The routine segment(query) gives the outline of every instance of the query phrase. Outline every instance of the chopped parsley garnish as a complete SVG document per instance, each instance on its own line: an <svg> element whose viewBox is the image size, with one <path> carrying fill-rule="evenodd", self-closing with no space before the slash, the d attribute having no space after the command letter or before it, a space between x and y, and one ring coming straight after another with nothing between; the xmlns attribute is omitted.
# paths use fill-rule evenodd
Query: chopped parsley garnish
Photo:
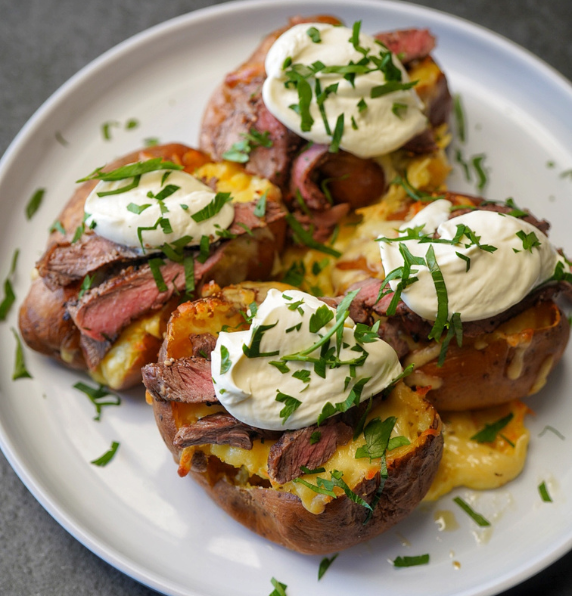
<svg viewBox="0 0 572 596"><path fill-rule="evenodd" d="M487 156L483 154L473 157L471 161L477 175L477 190L482 191L488 182L488 178L485 170L483 166L483 162Z"/></svg>
<svg viewBox="0 0 572 596"><path fill-rule="evenodd" d="M59 131L56 131L55 135L54 135L57 142L63 146L65 147L69 145L69 143L63 136Z"/></svg>
<svg viewBox="0 0 572 596"><path fill-rule="evenodd" d="M139 126L139 122L137 119L133 118L132 118L128 120L125 125L125 129L130 130L137 128Z"/></svg>
<svg viewBox="0 0 572 596"><path fill-rule="evenodd" d="M466 139L465 128L465 121L464 112L463 108L460 94L455 94L453 98L453 104L456 126L457 133L461 142L465 143Z"/></svg>
<svg viewBox="0 0 572 596"><path fill-rule="evenodd" d="M442 343L440 353L438 359L438 367L442 367L444 363L450 342L455 336L457 344L460 348L462 346L463 336L462 323L460 317L460 313L454 313L446 324L448 330L445 338Z"/></svg>
<svg viewBox="0 0 572 596"><path fill-rule="evenodd" d="M465 176L466 181L470 182L472 178L469 164L465 160L462 153L461 149L456 149L455 154L455 158L458 163L462 166Z"/></svg>
<svg viewBox="0 0 572 596"><path fill-rule="evenodd" d="M332 141L329 147L329 153L338 153L341 140L344 130L344 112L338 116L332 137Z"/></svg>
<svg viewBox="0 0 572 596"><path fill-rule="evenodd" d="M498 433L507 426L514 416L512 412L506 416L491 424L485 424L485 428L478 432L469 439L481 443L494 442Z"/></svg>
<svg viewBox="0 0 572 596"><path fill-rule="evenodd" d="M551 502L553 501L548 491L545 480L538 487L539 493L542 499L542 501L547 502Z"/></svg>
<svg viewBox="0 0 572 596"><path fill-rule="evenodd" d="M84 232L85 228L85 224L82 222L76 229L74 233L74 235L71 241L71 244L73 244L80 240Z"/></svg>
<svg viewBox="0 0 572 596"><path fill-rule="evenodd" d="M374 459L382 457L386 452L390 438L391 433L396 422L397 418L393 416L386 418L383 422L377 417L370 421L364 428L364 433L366 444L357 449L355 455L355 459L365 458Z"/></svg>
<svg viewBox="0 0 572 596"><path fill-rule="evenodd" d="M310 439L310 445L313 445L319 442L321 438L321 432L319 431L315 431L311 434Z"/></svg>
<svg viewBox="0 0 572 596"><path fill-rule="evenodd" d="M201 222L211 218L220 212L226 203L230 202L232 198L230 193L217 193L212 201L202 209L191 215L192 219L196 222Z"/></svg>
<svg viewBox="0 0 572 596"><path fill-rule="evenodd" d="M209 236L203 235L201 237L199 248L199 254L197 257L197 261L203 265L209 257L210 251L210 243Z"/></svg>
<svg viewBox="0 0 572 596"><path fill-rule="evenodd" d="M293 331L300 331L302 324L300 321L298 324L286 329L285 332L288 333L292 332Z"/></svg>
<svg viewBox="0 0 572 596"><path fill-rule="evenodd" d="M564 171L560 174L560 178L564 178L568 177L572 179L572 169L569 169Z"/></svg>
<svg viewBox="0 0 572 596"><path fill-rule="evenodd" d="M288 87L292 86L296 88L298 96L298 103L290 107L300 115L301 121L300 125L302 132L309 132L314 124L314 120L310 112L310 106L313 94L311 86L304 76L292 67L286 74L289 80L285 83Z"/></svg>
<svg viewBox="0 0 572 596"><path fill-rule="evenodd" d="M222 154L222 158L228 161L239 163L245 163L249 161L251 151L258 147L270 148L273 144L268 131L260 132L253 128L252 127L248 133L241 133L242 140L238 141L232 145L230 149L226 151Z"/></svg>
<svg viewBox="0 0 572 596"><path fill-rule="evenodd" d="M90 400L96 408L96 415L93 420L100 421L103 407L110 406L119 406L121 403L121 398L117 395L105 389L103 385L100 384L98 388L92 387L82 382L78 382L72 386L84 393ZM105 401L104 398L109 396L111 396L110 400Z"/></svg>
<svg viewBox="0 0 572 596"><path fill-rule="evenodd" d="M306 32L308 36L309 36L313 43L321 43L321 39L319 30L318 29L314 27L309 27Z"/></svg>
<svg viewBox="0 0 572 596"><path fill-rule="evenodd" d="M489 521L487 520L481 515L473 510L468 503L466 503L461 497L457 497L452 500L470 516L477 525L481 527L487 527L491 525Z"/></svg>
<svg viewBox="0 0 572 596"><path fill-rule="evenodd" d="M127 210L138 215L139 215L144 211L152 205L148 204L138 205L134 203L129 203L129 205L127 205Z"/></svg>
<svg viewBox="0 0 572 596"><path fill-rule="evenodd" d="M16 346L14 366L12 378L13 381L23 378L32 378L32 376L29 372L26 367L24 354L22 344L19 336L16 330L13 328L11 329L16 341Z"/></svg>
<svg viewBox="0 0 572 596"><path fill-rule="evenodd" d="M455 253L461 260L465 261L466 265L465 273L466 271L467 273L470 269L471 260L468 256L464 255L463 254L456 251Z"/></svg>
<svg viewBox="0 0 572 596"><path fill-rule="evenodd" d="M322 473L326 471L325 468L321 467L313 469L310 469L303 465L299 467L304 474L317 474Z"/></svg>
<svg viewBox="0 0 572 596"><path fill-rule="evenodd" d="M113 441L109 450L105 452L102 456L90 462L91 464L102 467L107 465L114 457L117 451L119 446L119 442Z"/></svg>
<svg viewBox="0 0 572 596"><path fill-rule="evenodd" d="M398 556L393 562L394 567L401 568L423 565L428 564L430 560L430 554L424 554L423 555L413 556Z"/></svg>
<svg viewBox="0 0 572 596"><path fill-rule="evenodd" d="M4 321L8 314L16 299L11 280L15 272L19 255L19 249L16 249L13 255L10 269L7 277L4 283L4 297L0 305L0 321Z"/></svg>
<svg viewBox="0 0 572 596"><path fill-rule="evenodd" d="M319 566L318 575L318 580L320 580L324 575L331 565L339 555L339 553L335 553L331 558L326 557L322 559Z"/></svg>
<svg viewBox="0 0 572 596"><path fill-rule="evenodd" d="M371 90L370 97L373 99L378 98L393 92L403 90L407 90L413 88L419 81L413 81L404 83L397 81L388 81L382 85L373 87Z"/></svg>
<svg viewBox="0 0 572 596"><path fill-rule="evenodd" d="M316 276L320 274L328 265L329 263L329 259L325 258L318 262L314 262L312 265L312 274Z"/></svg>
<svg viewBox="0 0 572 596"><path fill-rule="evenodd" d="M154 137L150 137L145 139L144 140L144 146L147 147L153 147L159 145L160 142L158 138Z"/></svg>
<svg viewBox="0 0 572 596"><path fill-rule="evenodd" d="M299 370L292 374L293 378L295 378L303 382L304 383L310 383L311 371L307 370Z"/></svg>
<svg viewBox="0 0 572 596"><path fill-rule="evenodd" d="M528 216L529 214L528 212L517 207L512 197L506 198L505 205L511 208L511 211L507 214L513 217L520 218Z"/></svg>
<svg viewBox="0 0 572 596"><path fill-rule="evenodd" d="M41 188L37 189L30 199L25 209L26 213L26 217L29 221L39 208L42 202L45 193L45 189Z"/></svg>
<svg viewBox="0 0 572 596"><path fill-rule="evenodd" d="M259 198L253 212L254 215L259 218L263 218L265 216L267 203L267 197L268 191L265 191L263 195Z"/></svg>
<svg viewBox="0 0 572 596"><path fill-rule="evenodd" d="M272 579L271 577L271 582L275 589L273 591L269 596L287 596L285 591L287 587L287 585L280 582L273 577Z"/></svg>
<svg viewBox="0 0 572 596"><path fill-rule="evenodd" d="M366 109L368 108L366 101L365 102L364 98L361 98L357 105L358 109L358 110L360 113Z"/></svg>
<svg viewBox="0 0 572 596"><path fill-rule="evenodd" d="M522 241L524 250L527 250L532 253L532 248L540 248L541 244L536 235L534 231L527 234L522 229L515 233L517 237ZM515 252L520 252L515 249L514 248Z"/></svg>
<svg viewBox="0 0 572 596"><path fill-rule="evenodd" d="M565 440L565 436L561 433L555 428L551 426L548 425L544 427L544 428L539 434L538 436L541 437L548 431L552 432L554 434L560 438L561 440Z"/></svg>
<svg viewBox="0 0 572 596"><path fill-rule="evenodd" d="M407 446L411 444L409 440L404 436L397 436L390 439L387 447L387 451L391 451L402 446Z"/></svg>
<svg viewBox="0 0 572 596"><path fill-rule="evenodd" d="M343 479L343 473L337 470L335 470L330 472L331 479L329 480L319 477L317 479L317 485L314 485L300 478L294 478L294 482L302 484L317 493L337 498L337 496L333 489L335 487L341 488L346 496L351 500L369 510L371 510L371 506L358 495L350 489Z"/></svg>
<svg viewBox="0 0 572 596"><path fill-rule="evenodd" d="M286 219L298 242L316 250L332 256L338 259L341 255L341 252L320 243L313 238L313 226L311 226L310 230L306 230L291 213L286 214Z"/></svg>
<svg viewBox="0 0 572 596"><path fill-rule="evenodd" d="M80 300L83 296L91 287L94 277L87 274L84 278L81 285L79 294L78 295L78 300Z"/></svg>
<svg viewBox="0 0 572 596"><path fill-rule="evenodd" d="M121 167L109 172L102 172L103 167L97 168L89 175L76 181L78 183L90 180L115 181L136 177L153 171L164 170L182 170L183 166L178 165L172 162L164 160L161 158L154 158L146 161L139 162Z"/></svg>
<svg viewBox="0 0 572 596"><path fill-rule="evenodd" d="M326 325L334 318L334 314L333 310L324 304L317 309L316 312L311 315L309 323L309 329L311 333L316 333Z"/></svg>
<svg viewBox="0 0 572 596"><path fill-rule="evenodd" d="M260 352L260 346L264 333L277 325L277 322L270 325L261 325L254 328L250 346L243 344L242 348L243 352L247 358L269 357L278 355L280 351L268 352Z"/></svg>
<svg viewBox="0 0 572 596"><path fill-rule="evenodd" d="M401 119L402 119L406 112L408 108L408 104L398 103L397 102L392 104L392 113L397 117Z"/></svg>
<svg viewBox="0 0 572 596"><path fill-rule="evenodd" d="M277 368L282 374L286 374L290 372L290 368L287 366L285 362L277 361L270 361L269 364Z"/></svg>
<svg viewBox="0 0 572 596"><path fill-rule="evenodd" d="M161 272L160 267L166 263L160 258L153 258L149 260L149 266L158 290L162 293L168 291L167 285L165 282Z"/></svg>
<svg viewBox="0 0 572 596"><path fill-rule="evenodd" d="M409 181L405 174L402 176L396 176L391 182L392 186L394 184L401 186L409 197L416 201L428 202L432 202L438 199L444 198L444 195L440 196L434 196L430 193L425 192L418 189L413 186Z"/></svg>
<svg viewBox="0 0 572 596"><path fill-rule="evenodd" d="M65 236L66 232L63 226L59 220L56 220L49 229L50 234L51 233L57 231L63 235Z"/></svg>
<svg viewBox="0 0 572 596"><path fill-rule="evenodd" d="M222 344L220 349L221 355L221 360L220 375L225 374L231 368L232 364L229 353L228 349Z"/></svg>
<svg viewBox="0 0 572 596"><path fill-rule="evenodd" d="M103 135L104 140L108 141L111 140L111 130L110 132L111 127L119 127L120 123L116 121L108 121L104 123L103 123L101 127L102 137Z"/></svg>
<svg viewBox="0 0 572 596"><path fill-rule="evenodd" d="M283 393L278 390L276 395L275 400L279 402L284 403L284 406L280 412L279 415L283 420L282 424L284 425L288 419L298 408L302 402L292 396Z"/></svg>

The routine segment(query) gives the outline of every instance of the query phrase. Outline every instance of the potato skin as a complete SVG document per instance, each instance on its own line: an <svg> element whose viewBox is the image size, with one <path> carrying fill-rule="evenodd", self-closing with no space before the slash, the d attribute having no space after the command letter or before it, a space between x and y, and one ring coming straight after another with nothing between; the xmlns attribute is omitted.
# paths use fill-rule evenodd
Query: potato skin
<svg viewBox="0 0 572 596"><path fill-rule="evenodd" d="M345 549L372 538L384 532L411 513L429 489L437 471L443 450L443 438L441 432L441 422L435 411L432 427L421 435L414 449L388 462L388 476L379 502L370 521L364 525L366 510L345 496L338 497L327 504L323 513L315 515L306 510L298 497L290 493L257 486L243 487L235 485L219 466L216 458L210 455L207 472L190 471L189 475L200 484L209 496L234 519L261 536L285 547L303 554L322 555ZM181 453L172 443L177 429L171 404L153 400L155 418L163 439L178 464ZM371 479L365 479L353 490L370 503L379 485L379 473Z"/></svg>
<svg viewBox="0 0 572 596"><path fill-rule="evenodd" d="M23 338L27 345L36 351L55 358L73 369L87 369L79 343L80 335L79 331L67 313L64 302L77 294L77 289L59 289L55 291L49 290L40 277L33 281L28 294L22 304L19 311L19 327ZM62 353L67 355L64 360Z"/></svg>
<svg viewBox="0 0 572 596"><path fill-rule="evenodd" d="M504 325L496 332L482 336L475 341L465 341L461 348L451 341L443 367L438 367L436 358L417 369L406 381L409 385L430 386L432 378L438 386L427 392L427 399L440 411L458 411L486 408L522 398L539 390L550 373L561 359L569 339L570 326L565 315L553 301L545 301L522 314L529 320L523 326L518 325L517 316L505 325L522 327L518 332L510 328L503 332ZM408 357L408 361L415 362L415 352ZM484 347L479 347L479 340Z"/></svg>

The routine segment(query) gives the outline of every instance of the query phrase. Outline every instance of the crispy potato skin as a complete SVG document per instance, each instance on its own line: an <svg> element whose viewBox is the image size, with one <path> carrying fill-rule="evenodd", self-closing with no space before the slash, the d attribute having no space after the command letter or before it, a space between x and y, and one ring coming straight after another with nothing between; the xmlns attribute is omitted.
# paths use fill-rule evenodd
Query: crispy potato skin
<svg viewBox="0 0 572 596"><path fill-rule="evenodd" d="M377 536L411 513L429 489L437 472L443 449L442 423L435 409L418 393L407 403L421 413L419 417L427 421L410 448L387 456L388 475L381 498L369 523L364 525L366 510L343 495L327 503L323 512L319 514L310 513L295 494L267 487L269 483L259 478L251 478L250 484L238 484L232 480L239 470L223 463L213 455L209 455L206 471L195 471L188 461L184 462L185 452L173 444L178 427L176 409L171 403L155 400L147 393L147 401L152 403L156 422L163 439L178 464L180 475L190 474L216 503L237 521L267 539L303 554L326 554L341 550ZM230 315L254 300L261 302L270 284L249 283L223 289L214 288L214 293L200 300L181 305L172 315L161 352L162 359L184 357L190 349L189 334L204 326L203 332L217 333L226 318L232 325ZM365 478L351 489L370 503L379 485L380 477L379 473Z"/></svg>
<svg viewBox="0 0 572 596"><path fill-rule="evenodd" d="M427 399L440 411L458 411L487 408L521 398L536 392L542 387L547 376L560 360L567 345L570 333L570 326L565 315L554 302L548 300L523 313L528 319L524 327L517 331L506 327L518 325L517 317L503 326L507 332L497 332L480 337L481 347L478 341L466 341L461 348L451 342L443 367L438 367L436 358L419 368L415 372L422 373L427 382L422 385L431 385L431 379L436 380L437 387L427 392ZM417 383L418 376L414 373L408 383ZM414 362L415 353L408 358Z"/></svg>
<svg viewBox="0 0 572 596"><path fill-rule="evenodd" d="M79 344L80 333L67 313L65 307L65 303L68 298L76 294L77 290L60 289L54 292L47 288L39 277L33 281L29 292L19 310L19 327L23 338L27 345L36 351L55 358L74 369L87 369ZM62 353L66 353L70 357L62 358Z"/></svg>

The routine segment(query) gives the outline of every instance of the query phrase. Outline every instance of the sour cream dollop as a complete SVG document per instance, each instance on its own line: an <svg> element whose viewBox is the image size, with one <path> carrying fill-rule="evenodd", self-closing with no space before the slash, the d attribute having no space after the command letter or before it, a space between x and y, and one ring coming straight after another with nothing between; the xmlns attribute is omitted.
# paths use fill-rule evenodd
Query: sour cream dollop
<svg viewBox="0 0 572 596"><path fill-rule="evenodd" d="M316 79L320 82L322 92L331 85L338 84L337 91L329 94L324 104L330 129L333 133L339 115L344 113L344 128L340 144L341 148L362 158L384 155L398 148L426 128L427 120L422 111L423 105L414 90L399 90L371 99L371 89L386 83L385 75L379 69L366 74L356 74L353 87L343 74L317 72ZM331 144L332 136L328 134L316 99L315 81L313 77L307 79L312 88L312 100L309 108L314 122L309 132L301 131L301 117L290 107L299 103L297 88L284 86L288 79L284 65L288 62L309 66L319 61L328 66L348 66L350 62L359 63L365 56L356 50L351 42L352 30L346 27L338 27L321 23L306 23L294 26L281 35L271 47L266 58L265 66L267 77L263 85L262 96L267 109L285 126L307 140L322 144ZM386 51L369 35L361 33L359 37L359 46L370 51L369 55L379 58ZM393 64L402 72L402 84L409 81L407 73L395 55L392 55ZM315 43L307 32L314 27L319 33L321 42ZM376 68L372 61L369 67Z"/></svg>
<svg viewBox="0 0 572 596"><path fill-rule="evenodd" d="M138 186L126 192L98 197L98 193L112 191L128 185L132 182L132 178L116 181L100 181L88 197L85 204L85 211L89 216L86 221L86 228L95 223L94 231L99 235L117 243L141 250L141 245L138 235L139 229L145 248L155 248L167 243L172 243L186 236L193 237L188 245L199 245L203 236L208 236L212 239L218 239L216 232L230 227L234 218L234 206L228 201L217 214L196 223L192 216L212 202L217 194L212 189L188 173L178 170L159 170L142 174ZM156 223L162 218L167 220L173 232L166 233L163 227ZM153 198L169 187L163 200Z"/></svg>
<svg viewBox="0 0 572 596"><path fill-rule="evenodd" d="M355 377L347 363L333 369L326 366L324 379L316 373L312 362L281 361L281 357L305 350L321 339L336 323L335 310L313 296L297 290L279 291L272 288L255 314L250 330L229 333L221 331L211 357L214 385L218 399L231 414L241 421L254 427L272 430L297 429L315 424L325 405L329 402L333 405L345 401L355 384L362 379L371 378L363 386L360 402L385 389L402 371L396 352L385 342L378 338L371 342L361 344L368 355L363 364L355 367ZM354 323L348 318L343 329L343 341L348 347L342 347L339 355L340 361L353 361L364 354L360 349L352 350L356 345ZM246 357L242 346L251 347L254 334L262 326L272 326L264 332L260 345L260 353L277 353L270 356ZM316 332L311 332L309 327L312 316L321 308L325 308L333 314L332 320ZM302 402L287 419L279 415L288 401L277 401L278 392ZM288 366L284 373L270 362L276 362ZM320 358L320 348L309 354L313 359ZM335 347L335 336L330 343Z"/></svg>
<svg viewBox="0 0 572 596"><path fill-rule="evenodd" d="M442 199L433 202L400 228L400 236L407 229L423 225L422 232L427 235L436 232L442 240L452 240L455 236L459 225L466 225L480 238L479 244L497 248L492 252L481 249L464 235L457 244L421 243L417 240L402 240L404 244L413 256L425 258L429 247L433 247L437 263L443 276L448 298L448 318L459 312L462 321L476 321L497 315L518 303L537 286L552 277L558 262L563 260L545 234L534 226L518 218L493 212L476 210L448 220L452 205L449 201ZM433 279L427 265L412 265L412 276L419 278L402 292L401 298L411 310L429 321L435 321L437 317L438 299ZM379 242L382 261L386 275L404 265L405 260L399 249L399 242ZM518 234L535 234L540 245L527 250ZM396 279L389 282L392 290L396 289L400 280ZM467 272L467 258L471 264Z"/></svg>

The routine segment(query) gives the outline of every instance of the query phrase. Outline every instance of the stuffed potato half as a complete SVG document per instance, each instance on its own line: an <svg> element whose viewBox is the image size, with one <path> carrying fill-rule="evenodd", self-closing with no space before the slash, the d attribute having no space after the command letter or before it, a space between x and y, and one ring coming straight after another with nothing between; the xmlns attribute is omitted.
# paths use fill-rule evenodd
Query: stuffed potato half
<svg viewBox="0 0 572 596"><path fill-rule="evenodd" d="M178 263L172 261L173 253L140 250L111 241L97 233L99 226L89 227L85 207L86 201L98 183L97 179L84 181L65 206L51 230L47 248L37 264L31 288L20 309L19 325L23 338L32 349L52 357L73 368L87 370L94 379L116 390L128 388L139 383L141 366L156 359L169 316L187 290L189 275L185 274L183 257L193 260L195 292L204 283L212 279L224 284L239 282L247 278L266 279L274 267L275 255L281 250L285 231L280 191L266 180L246 174L240 165L226 163L214 164L201 152L181 144L169 144L144 149L127 155L107 165L102 172L113 172L131 164L143 164L157 160L170 163L217 192L231 196L236 217L228 230L220 230L220 237L213 234L202 257L196 245L180 251ZM145 215L154 200L147 195L142 206L128 205L124 212L129 216L133 210ZM153 260L160 264L159 270L166 287L161 289L156 282L156 273L150 266ZM260 218L253 215L257 202L265 196L265 211ZM163 189L176 189L164 175ZM164 220L174 216L166 211ZM190 211L183 213L190 220Z"/></svg>
<svg viewBox="0 0 572 596"><path fill-rule="evenodd" d="M179 468L180 476L190 474L216 503L235 519L260 535L286 547L307 554L322 554L344 549L380 534L408 515L428 491L439 465L443 448L440 419L434 408L418 393L399 382L388 395L375 397L371 409L365 414L365 425L376 419L396 418L391 437L399 436L401 445L386 452L387 473L382 479L380 458L356 458L356 451L365 444L364 433L347 437L318 469L299 472L296 478L277 481L269 467L276 445L288 435L306 434L306 442L310 437L310 431L319 428L324 432L327 426L277 433L261 433L252 428L251 442L242 448L228 443L224 437L212 435L204 444L187 445L185 438L197 422L228 415L220 403L192 403L174 390L172 384L157 382L157 367L150 365L143 369L148 401L152 401L158 427ZM175 367L183 360L201 360L206 345L204 337L217 335L225 325L229 328L245 328L243 314L252 302L261 303L270 287L288 289L285 285L248 283L221 289L210 285L210 294L197 301L179 306L169 322L158 366ZM326 486L318 479L339 478L345 482L335 484L330 495L315 491L315 486ZM354 408L353 422L366 411L364 402ZM368 512L371 505L373 510L369 519Z"/></svg>

